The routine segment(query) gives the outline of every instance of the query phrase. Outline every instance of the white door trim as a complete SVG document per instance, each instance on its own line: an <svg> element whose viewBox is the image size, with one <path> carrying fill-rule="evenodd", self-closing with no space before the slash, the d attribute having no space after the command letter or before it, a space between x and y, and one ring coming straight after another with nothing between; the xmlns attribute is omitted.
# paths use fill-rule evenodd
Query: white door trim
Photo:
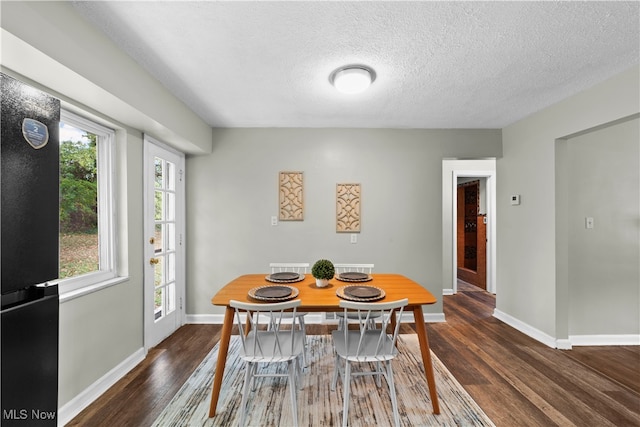
<svg viewBox="0 0 640 427"><path fill-rule="evenodd" d="M155 224L149 224L148 218L153 218L149 211L149 206L153 206L153 202L150 198L149 188L153 182L153 171L149 171L149 165L155 155L153 152L159 149L176 156L179 160L176 165L178 177L176 184L176 284L176 319L175 330L186 323L185 307L186 263L185 188L185 155L163 143L147 135L144 135L143 196L144 210L143 227L143 237L144 257L143 262L144 290L143 294L144 316L144 346L145 352L157 344L151 331L154 325L154 310L152 305L148 303L153 297L154 292L153 285L153 278L148 276L153 273L149 266L149 260L154 256L153 247L149 242L149 231L154 229Z"/></svg>

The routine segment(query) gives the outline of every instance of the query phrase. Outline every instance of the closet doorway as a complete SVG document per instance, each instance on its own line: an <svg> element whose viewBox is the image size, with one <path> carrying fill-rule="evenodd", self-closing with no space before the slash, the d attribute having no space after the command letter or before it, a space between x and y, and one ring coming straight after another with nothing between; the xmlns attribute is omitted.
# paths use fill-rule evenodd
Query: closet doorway
<svg viewBox="0 0 640 427"><path fill-rule="evenodd" d="M458 184L476 180L480 180L480 204L479 213L486 214L482 221L486 231L486 263L484 263L486 280L486 292L497 294L496 273L496 171L495 159L443 159L443 255L444 263L443 274L445 282L451 283L451 288L443 288L443 295L451 295L457 293L458 271L458 196Z"/></svg>
<svg viewBox="0 0 640 427"><path fill-rule="evenodd" d="M486 232L487 219L486 212L486 191L481 191L481 186L486 189L486 179L466 178L459 178L457 185L457 217L456 221L457 233L457 278L485 290L486 286L487 237Z"/></svg>

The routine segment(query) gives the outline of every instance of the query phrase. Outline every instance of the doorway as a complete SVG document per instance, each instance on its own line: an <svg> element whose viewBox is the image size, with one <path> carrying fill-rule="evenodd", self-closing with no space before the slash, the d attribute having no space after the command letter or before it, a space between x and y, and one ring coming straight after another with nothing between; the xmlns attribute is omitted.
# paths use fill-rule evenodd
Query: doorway
<svg viewBox="0 0 640 427"><path fill-rule="evenodd" d="M173 150L145 135L144 142L145 149L144 162L144 248L145 260L144 264L145 348L149 349L170 335L184 323L184 314L183 303L185 292L184 219L185 208L184 187L184 155Z"/></svg>
<svg viewBox="0 0 640 427"><path fill-rule="evenodd" d="M456 222L457 232L457 271L458 279L486 290L486 226L487 218L485 209L486 203L486 191L480 191L486 187L486 179L464 178L459 178L457 185L457 218Z"/></svg>
<svg viewBox="0 0 640 427"><path fill-rule="evenodd" d="M486 180L486 210L482 210L486 215L486 292L497 294L496 272L496 159L443 159L442 167L443 191L443 217L443 283L450 283L449 287L443 286L443 295L451 295L457 293L458 283L458 274L457 265L458 261L457 224L457 189L458 179L462 178Z"/></svg>

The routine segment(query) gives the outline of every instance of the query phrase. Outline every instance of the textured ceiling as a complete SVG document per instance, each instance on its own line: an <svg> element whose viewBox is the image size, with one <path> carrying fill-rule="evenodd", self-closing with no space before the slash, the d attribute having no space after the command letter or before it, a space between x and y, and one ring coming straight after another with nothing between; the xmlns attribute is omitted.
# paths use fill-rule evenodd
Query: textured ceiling
<svg viewBox="0 0 640 427"><path fill-rule="evenodd" d="M337 127L392 128L501 128L640 63L640 2L316 2L110 1L73 2L76 9L117 44L212 127ZM335 68L352 63L366 64L376 70L377 79L367 92L357 95L341 95L329 84L328 76Z"/></svg>

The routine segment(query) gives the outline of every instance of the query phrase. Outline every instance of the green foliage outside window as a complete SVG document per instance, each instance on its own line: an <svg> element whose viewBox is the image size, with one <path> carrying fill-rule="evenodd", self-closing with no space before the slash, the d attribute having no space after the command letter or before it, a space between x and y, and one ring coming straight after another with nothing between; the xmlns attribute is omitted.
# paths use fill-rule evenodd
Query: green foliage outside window
<svg viewBox="0 0 640 427"><path fill-rule="evenodd" d="M98 233L98 214L97 149L97 136L86 132L81 140L69 140L60 142L60 268L59 277L64 278L76 276L95 271L99 269Z"/></svg>
<svg viewBox="0 0 640 427"><path fill-rule="evenodd" d="M86 134L89 142L77 141L65 141L60 144L60 223L62 232L95 232L97 228L97 175L96 152L96 135Z"/></svg>

